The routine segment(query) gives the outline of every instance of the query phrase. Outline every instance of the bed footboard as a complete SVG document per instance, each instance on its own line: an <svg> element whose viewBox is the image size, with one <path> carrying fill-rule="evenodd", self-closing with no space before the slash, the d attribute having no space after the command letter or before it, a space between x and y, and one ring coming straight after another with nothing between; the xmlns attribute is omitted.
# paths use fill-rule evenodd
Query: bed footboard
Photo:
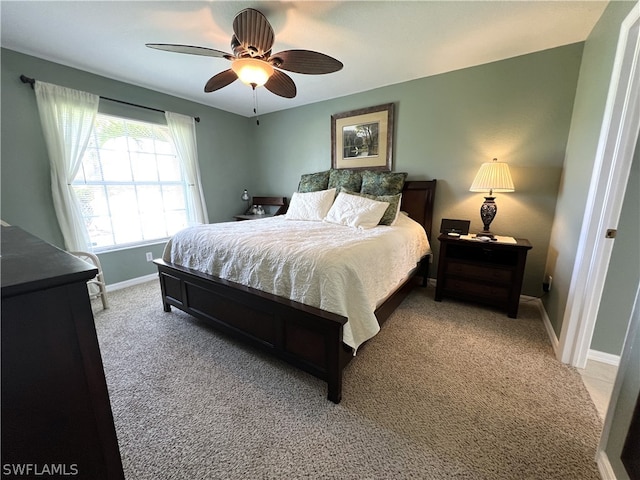
<svg viewBox="0 0 640 480"><path fill-rule="evenodd" d="M328 386L328 399L339 404L342 394L342 370L352 357L353 350L342 342L343 325L348 321L346 317L325 311L184 267L159 260L154 260L158 268L164 310L168 312L172 306L212 324L223 331L268 351L291 364L327 382Z"/></svg>

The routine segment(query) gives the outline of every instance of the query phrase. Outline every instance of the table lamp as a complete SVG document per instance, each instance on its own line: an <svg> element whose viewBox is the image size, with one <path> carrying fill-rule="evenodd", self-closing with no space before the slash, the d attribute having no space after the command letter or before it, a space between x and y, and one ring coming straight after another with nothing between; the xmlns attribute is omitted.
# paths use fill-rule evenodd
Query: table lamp
<svg viewBox="0 0 640 480"><path fill-rule="evenodd" d="M249 195L248 190L246 189L244 189L242 195L241 194L241 199L246 202L247 202L247 207L245 211L246 212L248 212L249 208L249 202L251 198Z"/></svg>
<svg viewBox="0 0 640 480"><path fill-rule="evenodd" d="M497 206L495 202L494 192L515 192L514 186L507 163L499 162L494 158L492 162L483 163L480 168L470 188L470 192L490 192L481 207L480 213L483 224L483 231L477 235L492 238L493 236L489 229L492 222L497 212Z"/></svg>

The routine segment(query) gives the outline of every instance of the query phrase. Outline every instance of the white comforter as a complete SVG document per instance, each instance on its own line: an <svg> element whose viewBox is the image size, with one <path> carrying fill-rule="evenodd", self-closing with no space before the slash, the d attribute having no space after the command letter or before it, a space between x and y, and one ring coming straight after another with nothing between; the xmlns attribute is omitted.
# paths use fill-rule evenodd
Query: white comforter
<svg viewBox="0 0 640 480"><path fill-rule="evenodd" d="M375 309L407 276L416 266L418 261L431 250L423 228L416 222L401 214L394 226L381 226L364 230L323 222L293 221L281 216L256 220L202 225L188 228L176 234L167 244L163 256L164 260L342 315L348 318L343 330L343 341L354 349L376 334L380 328L374 314Z"/></svg>

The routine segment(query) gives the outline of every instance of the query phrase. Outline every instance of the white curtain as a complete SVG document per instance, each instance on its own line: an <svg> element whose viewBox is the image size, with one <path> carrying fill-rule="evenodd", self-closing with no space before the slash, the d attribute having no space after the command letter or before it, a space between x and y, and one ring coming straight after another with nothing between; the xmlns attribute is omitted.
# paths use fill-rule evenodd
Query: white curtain
<svg viewBox="0 0 640 480"><path fill-rule="evenodd" d="M51 165L52 191L54 207L67 249L71 251L91 251L91 242L82 215L80 203L72 187L72 183L78 171L91 134L98 109L99 96L47 83L36 81L34 86L39 114Z"/></svg>
<svg viewBox="0 0 640 480"><path fill-rule="evenodd" d="M171 112L165 112L165 117L177 151L177 154L183 165L188 185L188 195L189 209L193 214L193 220L198 223L208 223L208 215L202 186L198 161L195 125L195 121L192 117Z"/></svg>

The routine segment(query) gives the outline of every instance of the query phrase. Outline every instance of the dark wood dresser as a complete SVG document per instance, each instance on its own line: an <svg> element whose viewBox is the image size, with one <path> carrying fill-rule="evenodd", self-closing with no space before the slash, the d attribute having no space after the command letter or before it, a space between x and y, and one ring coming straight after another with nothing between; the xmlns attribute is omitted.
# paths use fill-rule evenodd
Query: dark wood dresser
<svg viewBox="0 0 640 480"><path fill-rule="evenodd" d="M122 465L86 281L94 277L97 271L94 267L16 227L2 227L0 253L2 310L1 315L1 429L3 478L51 478L124 479Z"/></svg>
<svg viewBox="0 0 640 480"><path fill-rule="evenodd" d="M435 300L440 301L445 297L449 297L480 302L504 308L510 318L517 318L520 297L527 254L532 247L527 239L515 239L516 243L502 243L453 237L442 233L438 238L440 242L440 248Z"/></svg>

